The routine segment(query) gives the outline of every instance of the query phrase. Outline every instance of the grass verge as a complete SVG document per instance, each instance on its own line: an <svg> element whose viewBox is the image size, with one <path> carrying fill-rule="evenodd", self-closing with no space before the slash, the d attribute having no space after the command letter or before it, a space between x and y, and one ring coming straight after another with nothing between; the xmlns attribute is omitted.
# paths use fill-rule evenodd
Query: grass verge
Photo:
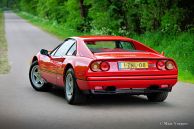
<svg viewBox="0 0 194 129"><path fill-rule="evenodd" d="M2 11L0 9L0 74L5 74L9 72L10 67L8 63L7 52L7 44L5 36L4 23L4 16Z"/></svg>
<svg viewBox="0 0 194 129"><path fill-rule="evenodd" d="M64 40L62 39L73 36L79 36L84 34L82 33L80 33L72 29L68 28L67 29L64 25L60 25L53 21L48 20L37 17L25 12L17 12L17 14L21 17L25 19L32 24L36 26L37 26L43 30L52 34L60 39ZM87 35L86 33L85 35Z"/></svg>
<svg viewBox="0 0 194 129"><path fill-rule="evenodd" d="M148 33L141 35L132 35L131 38L133 38L144 43L154 49L160 52L163 51L165 52L165 56L173 58L177 62L179 70L179 81L194 83L194 58L193 60L194 54L194 37L193 33L189 32L183 32L175 34L167 34L159 32L154 32L156 33ZM31 23L52 34L58 37L58 38L63 39L66 37L76 36L83 35L88 35L91 33L80 33L74 30L67 28L52 21L46 20L43 19L24 12L18 12L17 14Z"/></svg>

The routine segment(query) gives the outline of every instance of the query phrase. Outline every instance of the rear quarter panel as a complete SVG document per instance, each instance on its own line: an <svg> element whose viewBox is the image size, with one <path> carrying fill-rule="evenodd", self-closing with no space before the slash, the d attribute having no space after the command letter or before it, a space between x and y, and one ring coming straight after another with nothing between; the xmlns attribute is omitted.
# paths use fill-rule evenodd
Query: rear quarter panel
<svg viewBox="0 0 194 129"><path fill-rule="evenodd" d="M90 62L94 59L92 59L83 57L77 57L75 62L74 65L75 75L77 79L85 80L86 79L86 75L89 69Z"/></svg>
<svg viewBox="0 0 194 129"><path fill-rule="evenodd" d="M86 79L86 74L89 68L90 67L88 67L90 63L92 60L93 59L83 57L70 56L66 57L66 58L61 67L60 66L58 67L57 76L57 84L60 86L64 86L65 81L64 79L65 73L66 75L65 70L67 70L67 65L71 65L73 68L75 75L76 78L79 79L83 80Z"/></svg>

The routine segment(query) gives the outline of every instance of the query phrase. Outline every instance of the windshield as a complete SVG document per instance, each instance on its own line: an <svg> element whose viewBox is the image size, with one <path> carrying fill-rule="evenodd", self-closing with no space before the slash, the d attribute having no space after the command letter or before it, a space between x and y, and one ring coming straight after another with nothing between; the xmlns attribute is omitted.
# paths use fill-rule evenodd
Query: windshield
<svg viewBox="0 0 194 129"><path fill-rule="evenodd" d="M104 52L125 52L132 51L136 51L132 43L124 41L87 41L89 42L85 42L87 46L93 53Z"/></svg>

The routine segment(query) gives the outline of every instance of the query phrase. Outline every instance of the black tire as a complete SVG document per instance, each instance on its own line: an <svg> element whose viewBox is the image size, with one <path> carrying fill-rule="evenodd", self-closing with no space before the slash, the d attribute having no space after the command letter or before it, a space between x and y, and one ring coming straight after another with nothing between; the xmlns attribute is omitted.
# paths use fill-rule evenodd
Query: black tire
<svg viewBox="0 0 194 129"><path fill-rule="evenodd" d="M32 71L34 67L38 67L38 63L39 62L35 61L31 64L29 72L29 79L32 87L37 91L46 91L52 87L46 83L47 82L42 79L44 83L42 83L44 84L38 87L33 80L32 73L34 71Z"/></svg>
<svg viewBox="0 0 194 129"><path fill-rule="evenodd" d="M164 102L162 101L166 100L167 96L168 96L168 92L160 92L158 93L152 93L147 95L148 100L152 102Z"/></svg>
<svg viewBox="0 0 194 129"><path fill-rule="evenodd" d="M66 101L70 104L75 105L84 104L86 101L86 95L82 93L77 84L74 72L75 71L71 68L69 68L66 73L65 78L65 84L64 88ZM67 83L67 77L70 76L71 76L73 80L72 79L73 83L73 87L72 85L73 89L72 95L69 99L67 90L69 89L66 89L68 84Z"/></svg>

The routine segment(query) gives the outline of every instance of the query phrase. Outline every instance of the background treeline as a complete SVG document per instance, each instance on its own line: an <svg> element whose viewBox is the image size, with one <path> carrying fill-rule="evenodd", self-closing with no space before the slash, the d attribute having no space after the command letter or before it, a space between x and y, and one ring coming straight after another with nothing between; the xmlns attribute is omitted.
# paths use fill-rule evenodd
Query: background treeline
<svg viewBox="0 0 194 129"><path fill-rule="evenodd" d="M194 0L2 0L2 5L4 4L5 6L17 8L20 10L22 10L43 18L48 19L60 24L63 24L76 30L82 32L89 32L91 31L97 33L109 34L122 35L129 35L133 33L141 34L147 32L159 31L167 33L173 33L183 31L193 31L194 25Z"/></svg>
<svg viewBox="0 0 194 129"><path fill-rule="evenodd" d="M155 49L160 52L164 51L166 56L174 58L178 64L180 79L186 81L194 82L194 0L0 0L0 6L6 8L13 8L18 11L18 14L44 29L61 37L90 34L113 35L121 35L133 38L142 42Z"/></svg>

